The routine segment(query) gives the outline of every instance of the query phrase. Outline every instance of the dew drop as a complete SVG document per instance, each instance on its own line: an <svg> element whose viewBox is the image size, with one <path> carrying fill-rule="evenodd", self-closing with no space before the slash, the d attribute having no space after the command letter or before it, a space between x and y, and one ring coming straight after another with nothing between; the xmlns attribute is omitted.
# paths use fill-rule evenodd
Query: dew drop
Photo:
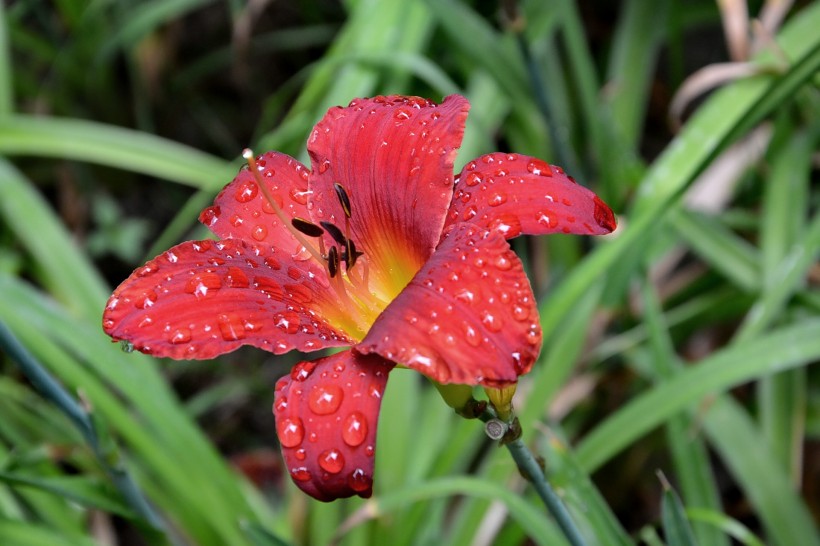
<svg viewBox="0 0 820 546"><path fill-rule="evenodd" d="M139 327L145 327L149 326L153 323L153 319L147 315L142 318L142 319L138 324Z"/></svg>
<svg viewBox="0 0 820 546"><path fill-rule="evenodd" d="M217 222L220 211L220 206L211 206L202 211L200 216L200 220L205 226L211 227Z"/></svg>
<svg viewBox="0 0 820 546"><path fill-rule="evenodd" d="M295 365L291 370L290 374L291 378L295 381L303 382L311 375L314 370L316 366L316 362L307 361L303 361Z"/></svg>
<svg viewBox="0 0 820 546"><path fill-rule="evenodd" d="M284 418L277 421L277 432L281 445L287 448L292 448L301 444L304 438L305 431L302 421L299 417L294 417L290 418Z"/></svg>
<svg viewBox="0 0 820 546"><path fill-rule="evenodd" d="M135 301L135 307L142 309L150 308L156 303L157 299L157 295L154 291L149 289L141 292L136 296Z"/></svg>
<svg viewBox="0 0 820 546"><path fill-rule="evenodd" d="M470 172L465 178L465 185L472 187L479 185L483 180L479 174L475 172Z"/></svg>
<svg viewBox="0 0 820 546"><path fill-rule="evenodd" d="M360 493L369 490L372 486L372 479L366 474L364 470L360 468L356 468L350 475L348 478L348 484L352 490Z"/></svg>
<svg viewBox="0 0 820 546"><path fill-rule="evenodd" d="M521 306L517 305L513 307L513 316L515 320L520 321L524 321L529 318L529 314L528 310Z"/></svg>
<svg viewBox="0 0 820 546"><path fill-rule="evenodd" d="M308 397L308 405L311 411L318 415L328 415L337 411L342 402L344 393L340 386L332 384L315 386L311 391Z"/></svg>
<svg viewBox="0 0 820 546"><path fill-rule="evenodd" d="M256 183L252 181L245 181L238 186L235 192L235 199L241 203L245 203L250 201L255 198L258 193L258 187Z"/></svg>
<svg viewBox="0 0 820 546"><path fill-rule="evenodd" d="M230 266L224 280L225 286L233 288L246 288L249 286L249 282L248 278L242 270L235 266Z"/></svg>
<svg viewBox="0 0 820 546"><path fill-rule="evenodd" d="M295 334L299 331L300 325L300 319L299 315L291 311L286 311L275 315L274 316L274 322L276 326L288 334Z"/></svg>
<svg viewBox="0 0 820 546"><path fill-rule="evenodd" d="M498 270L506 271L511 269L513 264L511 260L502 254L496 257L493 263Z"/></svg>
<svg viewBox="0 0 820 546"><path fill-rule="evenodd" d="M614 231L617 225L613 212L599 197L595 196L593 199L594 203L594 208L593 215L596 223L601 227L610 231Z"/></svg>
<svg viewBox="0 0 820 546"><path fill-rule="evenodd" d="M481 316L481 320L483 325L489 330L493 332L498 332L503 328L503 323L501 319L492 314L487 311L484 311Z"/></svg>
<svg viewBox="0 0 820 546"><path fill-rule="evenodd" d="M301 191L296 188L291 188L289 194L292 200L301 205L306 205L308 201L308 196L312 193L309 191Z"/></svg>
<svg viewBox="0 0 820 546"><path fill-rule="evenodd" d="M266 227L262 225L256 225L253 230L251 234L254 239L258 241L263 241L266 237L268 232Z"/></svg>
<svg viewBox="0 0 820 546"><path fill-rule="evenodd" d="M319 174L324 174L330 168L331 164L330 160L329 159L325 159L319 164L318 169Z"/></svg>
<svg viewBox="0 0 820 546"><path fill-rule="evenodd" d="M220 314L217 316L217 320L222 338L226 341L237 341L245 338L246 334L243 321L236 315L232 313L227 314Z"/></svg>
<svg viewBox="0 0 820 546"><path fill-rule="evenodd" d="M304 482L310 481L312 478L310 471L305 467L299 467L291 469L290 473L292 477L295 481Z"/></svg>
<svg viewBox="0 0 820 546"><path fill-rule="evenodd" d="M471 204L470 206L466 207L462 213L462 218L465 222L473 218L477 215L477 208Z"/></svg>
<svg viewBox="0 0 820 546"><path fill-rule="evenodd" d="M237 227L241 226L242 225L244 221L242 217L238 215L232 215L229 220L232 226Z"/></svg>
<svg viewBox="0 0 820 546"><path fill-rule="evenodd" d="M489 199L487 203L491 206L499 206L507 202L507 198L506 194L500 193L493 193Z"/></svg>
<svg viewBox="0 0 820 546"><path fill-rule="evenodd" d="M478 347L481 343L481 338L478 333L471 325L467 324L465 328L465 338L468 344L474 347Z"/></svg>
<svg viewBox="0 0 820 546"><path fill-rule="evenodd" d="M403 121L407 120L411 118L411 114L408 110L399 108L395 111L394 116L395 120Z"/></svg>
<svg viewBox="0 0 820 546"><path fill-rule="evenodd" d="M298 461L303 461L306 459L306 452L304 448L300 448L294 452L294 455Z"/></svg>
<svg viewBox="0 0 820 546"><path fill-rule="evenodd" d="M149 263L144 266L136 271L136 275L140 277L145 277L151 275L155 273L159 270L159 266L155 263Z"/></svg>
<svg viewBox="0 0 820 546"><path fill-rule="evenodd" d="M547 177L551 177L553 175L552 170L549 165L545 162L540 160L533 160L528 163L527 167L527 171L533 174Z"/></svg>
<svg viewBox="0 0 820 546"><path fill-rule="evenodd" d="M191 339L191 330L187 328L181 328L175 330L168 339L170 343L175 344L180 344L189 342Z"/></svg>
<svg viewBox="0 0 820 546"><path fill-rule="evenodd" d="M345 461L341 452L335 448L331 448L322 452L319 456L318 461L320 467L331 474L335 474L339 472L343 469Z"/></svg>

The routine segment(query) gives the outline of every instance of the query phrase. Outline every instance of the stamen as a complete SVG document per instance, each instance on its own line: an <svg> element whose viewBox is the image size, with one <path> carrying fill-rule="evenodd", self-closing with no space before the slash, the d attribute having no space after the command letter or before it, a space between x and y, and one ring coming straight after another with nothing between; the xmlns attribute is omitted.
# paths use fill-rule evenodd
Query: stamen
<svg viewBox="0 0 820 546"><path fill-rule="evenodd" d="M349 198L347 193L345 189L342 185L338 183L334 183L334 188L343 210L346 218L351 218L351 207Z"/></svg>
<svg viewBox="0 0 820 546"><path fill-rule="evenodd" d="M322 228L315 224L309 221L299 217L295 217L290 221L293 227L302 233L310 237L319 237L325 232Z"/></svg>
<svg viewBox="0 0 820 546"><path fill-rule="evenodd" d="M338 244L341 246L346 247L347 243L347 239L339 228L329 222L321 221L320 224L336 242Z"/></svg>
<svg viewBox="0 0 820 546"><path fill-rule="evenodd" d="M243 150L242 156L246 160L258 186L267 201L271 206L285 228L289 230L296 240L303 245L320 264L324 261L320 252L307 241L301 233L294 228L289 220L273 198L260 175L254 155L250 147Z"/></svg>
<svg viewBox="0 0 820 546"><path fill-rule="evenodd" d="M349 245L347 249L342 253L342 260L346 263L347 269L351 269L355 264L358 258L363 255L363 252L357 251L355 245L353 241L348 239Z"/></svg>
<svg viewBox="0 0 820 546"><path fill-rule="evenodd" d="M335 277L338 272L339 268L340 260L338 251L337 247L333 246L328 250L328 270L331 278Z"/></svg>

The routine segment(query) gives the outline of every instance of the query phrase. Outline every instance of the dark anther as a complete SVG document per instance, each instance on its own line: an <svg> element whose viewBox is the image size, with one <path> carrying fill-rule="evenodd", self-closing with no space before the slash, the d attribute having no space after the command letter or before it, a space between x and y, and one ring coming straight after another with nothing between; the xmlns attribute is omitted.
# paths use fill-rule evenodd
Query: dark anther
<svg viewBox="0 0 820 546"><path fill-rule="evenodd" d="M336 246L334 246L329 249L328 254L328 267L329 273L331 278L335 277L339 269L340 260L338 251Z"/></svg>
<svg viewBox="0 0 820 546"><path fill-rule="evenodd" d="M338 244L343 247L347 247L347 239L339 228L332 224L328 222L323 221L319 223L331 236L336 242Z"/></svg>
<svg viewBox="0 0 820 546"><path fill-rule="evenodd" d="M354 266L356 261L358 257L363 255L363 252L357 251L355 245L353 241L348 239L347 242L347 247L343 251L341 256L341 260L345 262L348 269L350 269Z"/></svg>
<svg viewBox="0 0 820 546"><path fill-rule="evenodd" d="M311 237L319 237L325 232L322 228L315 224L304 219L298 217L294 217L291 221L292 226L296 229L302 233Z"/></svg>
<svg viewBox="0 0 820 546"><path fill-rule="evenodd" d="M351 208L350 201L348 195L346 191L342 185L338 183L334 183L334 188L343 210L346 217L349 218L351 217Z"/></svg>

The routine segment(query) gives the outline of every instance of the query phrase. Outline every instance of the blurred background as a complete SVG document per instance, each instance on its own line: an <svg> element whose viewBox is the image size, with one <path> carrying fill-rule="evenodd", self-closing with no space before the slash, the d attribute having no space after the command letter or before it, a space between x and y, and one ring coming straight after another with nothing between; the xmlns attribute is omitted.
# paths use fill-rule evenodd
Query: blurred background
<svg viewBox="0 0 820 546"><path fill-rule="evenodd" d="M301 357L244 349L210 362L170 362L124 351L104 335L99 322L107 296L134 268L177 242L208 236L196 217L237 171L241 149L279 150L305 161L307 133L329 107L376 94L416 94L438 101L452 92L466 95L473 105L456 167L487 151L515 151L557 163L610 204L620 219L617 233L597 240L561 235L514 240L539 300L545 342L539 362L520 385L515 403L529 443L590 544L820 545L820 460L820 354L820 189L818 179L820 124L820 3L788 0L520 1L234 0L58 1L7 0L0 7L0 544L9 545L556 544L566 543L505 452L490 444L479 423L458 418L416 373L392 373L381 416L374 497L320 504L298 492L283 471L271 411L274 382Z"/></svg>

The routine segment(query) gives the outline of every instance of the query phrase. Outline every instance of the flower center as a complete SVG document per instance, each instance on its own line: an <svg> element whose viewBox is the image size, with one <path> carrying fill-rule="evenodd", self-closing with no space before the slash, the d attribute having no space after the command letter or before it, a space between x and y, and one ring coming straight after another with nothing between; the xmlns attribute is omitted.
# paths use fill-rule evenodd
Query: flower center
<svg viewBox="0 0 820 546"><path fill-rule="evenodd" d="M371 286L369 261L350 238L350 220L352 213L350 200L346 190L340 183L334 183L334 188L344 213L344 230L329 222L321 222L317 225L305 219L296 217L289 220L270 193L262 179L252 151L245 148L243 155L265 199L283 224L319 265L327 270L331 286L342 303L341 307L326 313L334 316L334 325L357 341L362 340L373 323L389 302ZM324 238L326 232L335 243L326 250ZM318 247L311 243L310 239L315 239L318 243Z"/></svg>

